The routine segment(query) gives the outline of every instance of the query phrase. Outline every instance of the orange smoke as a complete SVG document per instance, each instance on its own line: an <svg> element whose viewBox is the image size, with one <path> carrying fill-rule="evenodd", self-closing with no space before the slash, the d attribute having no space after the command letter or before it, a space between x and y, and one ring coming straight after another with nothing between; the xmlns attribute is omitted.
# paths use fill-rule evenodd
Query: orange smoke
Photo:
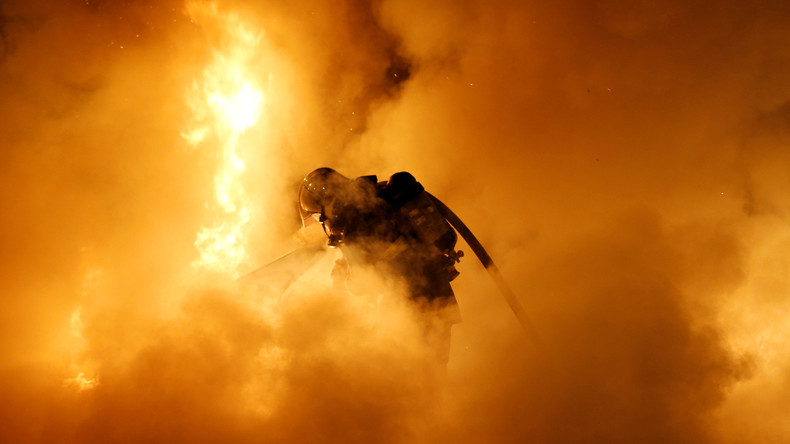
<svg viewBox="0 0 790 444"><path fill-rule="evenodd" d="M408 0L317 2L187 1L11 1L0 5L0 201L2 205L0 263L0 442L702 442L719 443L782 442L790 438L787 371L787 220L788 56L779 43L787 39L790 11L782 1L710 6L704 2L593 0L540 4L517 1L423 2ZM332 253L322 256L296 281L274 274L258 287L240 287L234 279L297 246L296 185L306 171L329 165L350 176L408 171L463 218L490 252L544 338L544 348L535 350L469 248L454 285L464 321L454 328L450 364L437 369L396 287L381 282L375 270L361 270L366 290L351 295L331 287Z"/></svg>

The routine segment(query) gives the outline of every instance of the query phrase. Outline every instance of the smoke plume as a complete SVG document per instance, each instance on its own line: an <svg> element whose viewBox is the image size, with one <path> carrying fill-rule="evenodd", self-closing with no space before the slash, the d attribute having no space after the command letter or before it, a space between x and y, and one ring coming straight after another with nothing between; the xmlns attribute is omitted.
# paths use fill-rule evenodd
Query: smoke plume
<svg viewBox="0 0 790 444"><path fill-rule="evenodd" d="M662 442L715 443L784 442L790 435L788 334L788 196L790 73L790 7L783 1L743 2L580 0L554 2L367 0L330 1L10 1L0 2L0 237L0 351L0 436L3 442ZM540 332L539 344L530 340L467 245L454 287L464 321L455 326L448 367L437 366L400 288L370 270L359 271L366 290L352 294L332 286L333 249L295 271L273 272L256 285L242 285L235 279L307 241L297 235L296 186L307 171L327 165L350 177L408 171L463 219L486 247ZM223 96L231 86L246 94ZM216 256L225 268L206 265Z"/></svg>

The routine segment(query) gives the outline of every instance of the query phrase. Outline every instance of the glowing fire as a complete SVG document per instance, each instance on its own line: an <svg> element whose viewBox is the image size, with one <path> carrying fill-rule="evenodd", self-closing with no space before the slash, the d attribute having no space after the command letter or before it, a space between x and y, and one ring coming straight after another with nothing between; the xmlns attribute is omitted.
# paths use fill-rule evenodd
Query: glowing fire
<svg viewBox="0 0 790 444"><path fill-rule="evenodd" d="M69 387L81 392L92 389L99 385L99 378L95 376L91 377L86 374L95 373L90 370L95 367L84 355L86 344L86 339L84 334L83 305L89 298L95 297L98 292L104 276L104 270L93 264L90 258L90 249L84 246L83 253L82 275L80 293L80 303L71 314L69 321L69 328L71 336L70 346L71 360L70 366L72 374L77 373L75 377L67 378L64 382L64 386Z"/></svg>
<svg viewBox="0 0 790 444"><path fill-rule="evenodd" d="M98 378L90 378L86 377L84 373L80 372L77 376L65 380L64 383L65 386L74 388L79 392L85 391L94 388L100 384Z"/></svg>
<svg viewBox="0 0 790 444"><path fill-rule="evenodd" d="M241 153L244 132L258 122L264 101L263 92L256 85L248 72L262 33L251 32L240 20L236 14L220 12L215 3L192 2L187 4L187 10L193 21L209 20L219 26L227 43L220 49L214 49L214 62L204 72L202 78L193 82L190 103L196 117L196 126L182 136L194 146L206 143L209 137L216 144L220 157L214 179L215 202L211 206L216 209L214 223L198 232L195 244L200 254L195 266L233 274L246 257L246 226L251 216L251 205L241 181L244 165Z"/></svg>

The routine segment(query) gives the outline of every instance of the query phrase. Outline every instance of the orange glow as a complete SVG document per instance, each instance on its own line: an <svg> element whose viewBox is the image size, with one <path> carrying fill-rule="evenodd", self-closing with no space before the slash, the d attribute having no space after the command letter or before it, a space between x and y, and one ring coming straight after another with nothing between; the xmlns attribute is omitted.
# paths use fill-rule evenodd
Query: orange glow
<svg viewBox="0 0 790 444"><path fill-rule="evenodd" d="M102 284L104 276L104 270L92 263L91 252L89 248L83 247L83 273L80 285L80 301L78 306L73 310L69 319L69 329L70 337L68 343L68 352L70 363L69 367L72 374L76 374L76 376L65 379L64 386L75 389L80 392L92 389L99 384L98 376L90 377L86 374L95 374L95 363L85 355L87 342L85 334L85 323L83 317L83 305L100 296L98 293Z"/></svg>
<svg viewBox="0 0 790 444"><path fill-rule="evenodd" d="M64 380L64 386L74 388L77 392L81 392L89 390L94 388L98 386L99 382L98 378L90 378L86 377L84 373L80 372L77 376Z"/></svg>
<svg viewBox="0 0 790 444"><path fill-rule="evenodd" d="M249 30L236 14L229 12L220 12L216 3L190 2L186 7L192 19L199 22L210 21L219 27L229 41L223 47L214 50L214 61L204 72L201 79L196 79L190 92L189 100L196 117L195 127L182 135L192 145L208 144L210 148L216 148L220 154L214 180L215 202L208 207L215 208L212 224L203 228L197 235L195 243L200 255L194 264L198 269L209 269L235 275L237 268L247 257L247 226L251 216L251 203L241 181L245 168L242 154L251 142L243 137L246 130L258 122L264 103L264 94L247 72L248 65L255 57L261 34ZM213 144L205 143L207 136L212 136Z"/></svg>
<svg viewBox="0 0 790 444"><path fill-rule="evenodd" d="M0 442L77 444L173 442L290 443L681 443L738 444L790 442L790 149L790 1L746 2L584 0L571 2L368 0L307 1L203 0L2 0L0 12ZM348 275L332 271L343 249L327 250L309 258L310 245L327 242L319 223L300 235L297 191L305 174L324 165L351 177L408 172L459 215L485 246L537 329L545 347L536 351L490 277L461 239L457 247L466 253L452 283L463 321L453 327L449 364L437 367L424 341L425 323L404 300L402 276L382 276L383 268L352 263ZM250 281L235 279L276 260ZM282 256L302 244L309 253Z"/></svg>

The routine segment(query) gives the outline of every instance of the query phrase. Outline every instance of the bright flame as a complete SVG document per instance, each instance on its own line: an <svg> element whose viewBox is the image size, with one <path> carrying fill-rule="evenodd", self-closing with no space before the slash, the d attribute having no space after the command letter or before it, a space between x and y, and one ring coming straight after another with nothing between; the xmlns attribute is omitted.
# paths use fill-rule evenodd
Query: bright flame
<svg viewBox="0 0 790 444"><path fill-rule="evenodd" d="M104 270L94 265L90 257L90 248L83 247L83 267L80 292L80 303L71 314L69 321L69 328L71 337L70 346L70 371L77 376L64 380L64 386L73 388L80 392L91 389L99 385L99 378L86 376L90 369L95 367L84 355L87 343L84 333L83 305L88 299L96 296L100 289L104 275Z"/></svg>
<svg viewBox="0 0 790 444"><path fill-rule="evenodd" d="M98 378L89 378L84 375L81 371L77 376L64 380L64 386L73 388L80 392L92 389L99 385L99 381Z"/></svg>
<svg viewBox="0 0 790 444"><path fill-rule="evenodd" d="M220 12L215 3L192 2L186 6L193 21L208 20L218 25L227 43L222 49L214 49L214 63L205 70L201 79L194 82L190 102L196 117L197 127L181 135L190 143L196 145L206 142L207 136L213 136L220 154L219 163L214 177L215 219L212 226L205 227L198 233L195 244L201 257L193 264L200 268L206 268L235 275L237 268L246 258L246 226L251 216L251 205L241 181L244 168L244 162L240 153L242 146L244 132L259 120L264 100L263 92L257 87L248 72L262 34L252 32L241 22L236 14Z"/></svg>
<svg viewBox="0 0 790 444"><path fill-rule="evenodd" d="M257 121L263 96L261 91L257 90L248 82L238 82L241 83L236 92L230 97L215 93L211 94L208 99L209 103L216 112L223 119L223 123L229 127L236 133L241 133Z"/></svg>

